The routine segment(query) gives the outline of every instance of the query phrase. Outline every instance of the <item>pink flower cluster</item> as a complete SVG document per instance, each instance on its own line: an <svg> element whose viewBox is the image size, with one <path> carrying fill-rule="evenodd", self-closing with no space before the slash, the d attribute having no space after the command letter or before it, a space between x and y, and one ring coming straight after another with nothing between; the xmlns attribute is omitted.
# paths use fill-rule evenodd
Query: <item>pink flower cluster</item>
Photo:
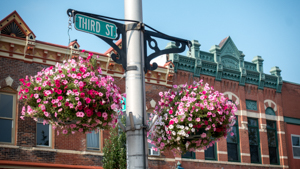
<svg viewBox="0 0 300 169"><path fill-rule="evenodd" d="M92 54L88 55L87 59L79 58L79 61L72 60L64 61L62 65L58 63L54 66L44 69L35 76L29 78L27 75L25 79L20 79L21 83L21 88L19 94L20 100L23 100L26 106L22 107L22 114L21 118L27 117L31 117L35 119L40 118L44 119L44 122L52 124L54 128L59 127L63 128L63 134L75 133L73 131L88 132L98 128L105 129L110 126L115 127L118 115L122 108L122 96L118 87L113 83L114 79L110 76L101 75L102 73L101 68L97 66L96 59L92 58Z"/></svg>
<svg viewBox="0 0 300 169"><path fill-rule="evenodd" d="M158 119L155 123L153 128L146 134L152 138L147 140L158 148L153 148L155 151L169 149L174 152L185 153L183 152L205 149L211 146L228 134L234 135L231 131L232 127L235 123L235 113L237 109L236 105L228 100L222 93L215 91L213 87L211 87L207 84L203 85L202 80L189 86L186 84L179 88L176 84L172 87L175 89L159 93L161 99L157 102L159 103L152 114L149 120L151 121L154 115L158 115Z"/></svg>

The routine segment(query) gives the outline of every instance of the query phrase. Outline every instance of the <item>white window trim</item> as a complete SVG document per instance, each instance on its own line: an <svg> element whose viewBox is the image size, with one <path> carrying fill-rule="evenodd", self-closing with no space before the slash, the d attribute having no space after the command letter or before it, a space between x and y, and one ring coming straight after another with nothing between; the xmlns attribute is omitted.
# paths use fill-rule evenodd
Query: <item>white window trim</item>
<svg viewBox="0 0 300 169"><path fill-rule="evenodd" d="M11 137L11 142L0 142L0 144L14 144L15 142L15 136L16 124L15 126L16 120L16 94L6 92L2 92L1 90L0 94L11 95L13 96L13 105L12 114L12 118L10 118L0 117L2 119L12 120L12 126L11 130L12 128Z"/></svg>
<svg viewBox="0 0 300 169"><path fill-rule="evenodd" d="M47 124L49 125L49 145L48 146L46 145L37 145L37 133L38 135L37 130L37 124L39 123L43 124L43 121L39 120L37 121L36 122L36 146L39 147L52 147L52 125L51 124Z"/></svg>
<svg viewBox="0 0 300 169"><path fill-rule="evenodd" d="M297 147L300 148L300 146L293 146L293 142L292 137L294 136L295 137L299 137L300 140L300 135L291 134L291 143L292 147L293 157L295 159L300 159L300 155L299 157L294 157L293 147Z"/></svg>

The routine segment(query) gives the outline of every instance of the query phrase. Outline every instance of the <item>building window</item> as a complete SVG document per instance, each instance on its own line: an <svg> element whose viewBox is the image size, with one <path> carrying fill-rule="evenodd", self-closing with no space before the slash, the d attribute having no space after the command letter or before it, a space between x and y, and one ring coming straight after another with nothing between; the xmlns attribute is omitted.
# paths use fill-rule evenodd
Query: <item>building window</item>
<svg viewBox="0 0 300 169"><path fill-rule="evenodd" d="M195 152L191 151L189 151L184 154L182 154L182 158L195 159Z"/></svg>
<svg viewBox="0 0 300 169"><path fill-rule="evenodd" d="M257 102L252 100L246 100L246 109L250 110L254 110L257 111Z"/></svg>
<svg viewBox="0 0 300 169"><path fill-rule="evenodd" d="M87 150L91 150L100 151L100 130L99 132L95 132L94 129L92 132L87 134L86 137L87 135Z"/></svg>
<svg viewBox="0 0 300 169"><path fill-rule="evenodd" d="M149 155L155 156L159 156L160 154L159 150L155 151L155 150L151 148L154 147L155 149L156 146L148 142L148 147ZM150 116L150 113L147 113L148 117L147 119L149 119ZM149 120L148 125L151 126L151 121ZM151 139L151 136L149 136L148 139Z"/></svg>
<svg viewBox="0 0 300 169"><path fill-rule="evenodd" d="M205 150L205 160L217 160L216 155L216 145L214 144L213 146L208 148L208 149Z"/></svg>
<svg viewBox="0 0 300 169"><path fill-rule="evenodd" d="M293 158L296 159L300 159L300 135L291 135L292 139L292 144L293 154Z"/></svg>
<svg viewBox="0 0 300 169"><path fill-rule="evenodd" d="M256 119L248 118L248 127L249 139L250 151L251 163L260 163L260 146L259 135L258 120Z"/></svg>
<svg viewBox="0 0 300 169"><path fill-rule="evenodd" d="M239 136L238 121L238 117L236 117L236 122L234 126L233 125L232 130L231 132L235 133L234 134L232 137L230 133L228 133L227 138L227 149L228 157L228 161L233 161L237 162L240 161L239 152Z"/></svg>
<svg viewBox="0 0 300 169"><path fill-rule="evenodd" d="M0 92L0 142L3 143L14 143L15 127L14 129L15 117L15 112L16 104L15 99L16 101L16 95L14 94L4 93Z"/></svg>
<svg viewBox="0 0 300 169"><path fill-rule="evenodd" d="M267 121L267 128L268 144L269 150L270 164L278 164L279 160L278 159L277 138L276 122L274 121L268 121L267 119L266 123Z"/></svg>
<svg viewBox="0 0 300 169"><path fill-rule="evenodd" d="M270 115L274 115L275 116L276 115L274 110L272 109L274 108L269 107L265 110L265 114Z"/></svg>
<svg viewBox="0 0 300 169"><path fill-rule="evenodd" d="M49 124L45 124L44 126L43 121L44 120L39 120L37 121L36 134L36 145L39 146L51 146L51 125Z"/></svg>

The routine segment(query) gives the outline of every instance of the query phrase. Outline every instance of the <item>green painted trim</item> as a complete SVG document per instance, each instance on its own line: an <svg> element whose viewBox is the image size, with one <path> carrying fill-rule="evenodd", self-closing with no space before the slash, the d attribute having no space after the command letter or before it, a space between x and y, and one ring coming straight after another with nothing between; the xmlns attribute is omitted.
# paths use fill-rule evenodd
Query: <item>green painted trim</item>
<svg viewBox="0 0 300 169"><path fill-rule="evenodd" d="M296 85L300 85L299 83L292 82L284 80L283 81L283 82L288 83L290 83Z"/></svg>
<svg viewBox="0 0 300 169"><path fill-rule="evenodd" d="M291 124L293 124L300 125L300 119L297 118L287 117L284 116L284 122Z"/></svg>
<svg viewBox="0 0 300 169"><path fill-rule="evenodd" d="M279 153L278 149L278 145L277 130L277 126L276 121L271 121L274 122L275 126L275 128L271 128L267 127L267 130L271 130L275 131L276 148L278 150L276 151L277 157L277 163L272 163L272 165L280 165ZM271 160L269 155L270 164L271 164ZM271 120L267 120L265 121L269 121ZM269 145L268 146L269 148Z"/></svg>
<svg viewBox="0 0 300 169"><path fill-rule="evenodd" d="M261 156L261 148L260 141L259 126L258 119L254 118L247 118L250 119L256 120L257 124L257 126L255 126L249 125L249 122L248 125L248 138L249 136L249 128L256 128L257 130L258 144L258 148L259 162L254 162L252 163L260 164L262 163ZM251 150L250 152L250 162L251 160ZM250 149L250 140L249 142L249 151Z"/></svg>

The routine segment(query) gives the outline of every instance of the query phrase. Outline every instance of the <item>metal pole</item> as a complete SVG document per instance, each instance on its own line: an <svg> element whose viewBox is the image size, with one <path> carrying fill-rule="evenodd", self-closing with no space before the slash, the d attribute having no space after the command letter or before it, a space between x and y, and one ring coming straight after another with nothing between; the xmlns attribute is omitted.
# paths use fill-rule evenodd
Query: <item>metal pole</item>
<svg viewBox="0 0 300 169"><path fill-rule="evenodd" d="M146 133L144 128L146 120L145 119L145 99L144 66L143 54L144 50L143 39L144 38L142 30L128 30L126 36L127 34L127 66L136 66L138 70L128 70L126 73L126 111L126 129L131 131L126 131L127 139L127 169L134 169L141 168L145 169L148 168L147 158L146 141ZM143 23L142 14L142 0L124 0L125 19L135 20ZM130 119L129 117L131 111L132 113L134 122L135 130L131 130L132 128L130 124ZM126 22L127 25L131 22Z"/></svg>

